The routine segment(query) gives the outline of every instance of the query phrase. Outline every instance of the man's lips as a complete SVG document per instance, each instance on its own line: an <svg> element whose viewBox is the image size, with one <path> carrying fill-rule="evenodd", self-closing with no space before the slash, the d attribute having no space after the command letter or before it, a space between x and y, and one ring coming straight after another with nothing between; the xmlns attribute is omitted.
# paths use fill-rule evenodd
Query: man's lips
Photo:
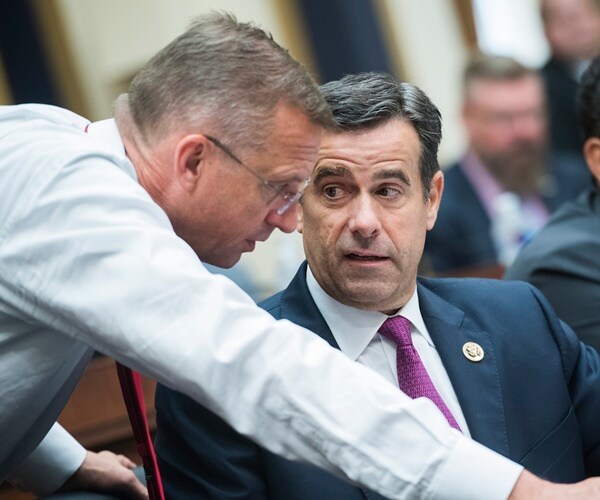
<svg viewBox="0 0 600 500"><path fill-rule="evenodd" d="M388 260L387 256L372 253L362 252L354 252L345 252L344 257L351 260L366 262L379 262L383 261Z"/></svg>
<svg viewBox="0 0 600 500"><path fill-rule="evenodd" d="M252 252L255 248L257 242L264 242L269 237L270 233L265 236L262 235L255 238L247 239L245 241L248 250L244 250Z"/></svg>

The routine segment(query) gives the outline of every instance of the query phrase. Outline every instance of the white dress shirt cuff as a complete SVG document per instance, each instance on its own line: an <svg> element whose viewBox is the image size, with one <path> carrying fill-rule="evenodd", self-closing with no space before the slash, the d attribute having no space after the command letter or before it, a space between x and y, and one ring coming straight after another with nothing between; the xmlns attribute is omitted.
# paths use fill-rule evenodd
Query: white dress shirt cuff
<svg viewBox="0 0 600 500"><path fill-rule="evenodd" d="M83 462L87 451L59 424L55 423L43 440L38 446L27 458L8 478L9 482L23 490L30 491L38 495L44 495L52 493L62 486L79 468Z"/></svg>
<svg viewBox="0 0 600 500"><path fill-rule="evenodd" d="M506 500L512 491L519 477L523 470L522 466L466 437L462 436L455 444L445 465L435 477L430 487L431 492L443 493L443 498L459 498L465 500L471 499Z"/></svg>

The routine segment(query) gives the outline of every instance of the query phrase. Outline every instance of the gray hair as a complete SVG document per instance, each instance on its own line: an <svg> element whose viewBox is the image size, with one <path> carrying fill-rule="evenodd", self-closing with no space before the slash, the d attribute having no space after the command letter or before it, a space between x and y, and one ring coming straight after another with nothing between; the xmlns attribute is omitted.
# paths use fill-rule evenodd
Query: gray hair
<svg viewBox="0 0 600 500"><path fill-rule="evenodd" d="M441 128L441 116L439 111L426 94L417 87L408 83L400 83L388 74L371 72L348 75L339 80L326 83L320 87L323 94L332 111L335 130L355 132L374 128L394 118L407 121L413 126L418 135L421 147L420 162L420 175L426 200L428 199L430 185L434 174L440 169L437 154L442 135Z"/></svg>
<svg viewBox="0 0 600 500"><path fill-rule="evenodd" d="M298 108L314 123L326 126L330 125L330 113L313 79L301 65L267 33L251 23L240 23L232 15L225 13L213 13L199 18L181 35L154 56L139 72L132 81L127 95L129 108L135 125L146 143L158 140L176 127L204 132L200 127L209 124L213 133L225 134L228 141L257 148L263 147L275 108L282 101Z"/></svg>
<svg viewBox="0 0 600 500"><path fill-rule="evenodd" d="M464 70L463 77L463 87L466 93L473 82L478 80L497 81L509 81L518 80L525 77L532 76L541 80L539 76L535 70L525 66L513 59L509 57L477 53L472 56Z"/></svg>
<svg viewBox="0 0 600 500"><path fill-rule="evenodd" d="M540 15L543 22L545 24L549 22L551 17L553 14L551 7L548 4L548 0L540 0L539 11L540 9ZM600 11L600 0L592 0L591 5Z"/></svg>

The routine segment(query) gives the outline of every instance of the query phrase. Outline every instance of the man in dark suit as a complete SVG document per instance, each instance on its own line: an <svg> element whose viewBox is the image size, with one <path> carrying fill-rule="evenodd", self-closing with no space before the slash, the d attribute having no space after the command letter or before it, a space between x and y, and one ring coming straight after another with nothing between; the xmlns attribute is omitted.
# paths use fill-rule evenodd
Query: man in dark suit
<svg viewBox="0 0 600 500"><path fill-rule="evenodd" d="M596 58L583 76L580 86L579 105L580 119L586 140L583 149L587 164L592 175L592 186L575 201L564 205L530 243L526 245L506 274L506 278L525 280L535 285L545 294L561 318L573 328L583 342L600 349L600 226L600 58Z"/></svg>
<svg viewBox="0 0 600 500"><path fill-rule="evenodd" d="M443 188L443 177L436 159L442 128L438 110L419 89L382 74L360 74L321 86L337 123L337 129L324 134L312 182L302 197L299 225L307 259L287 289L261 304L276 318L286 318L304 326L353 359L381 374L381 384L393 383L431 409L431 419L444 419L452 426L510 459L505 465L510 468L516 462L552 482L574 482L600 472L600 430L596 424L600 408L600 359L597 353L581 345L572 331L560 322L540 293L528 284L497 281L416 279L427 230L434 226ZM156 397L158 429L156 447L168 498L372 499L381 497L316 469L279 458L256 445L184 395L160 386ZM486 494L486 499L531 497L505 480L506 470L492 470L484 464L472 471L475 482L492 475L498 482ZM406 453L416 458L424 451L417 440ZM439 498L453 498L451 491L438 491ZM526 471L526 477L540 481ZM396 336L403 329L403 340Z"/></svg>
<svg viewBox="0 0 600 500"><path fill-rule="evenodd" d="M598 0L541 0L540 5L541 17L551 56L540 71L545 84L549 115L550 146L554 151L568 151L574 154L580 155L583 142L583 136L577 116L576 107L576 91L580 77L592 58L600 53L600 6Z"/></svg>
<svg viewBox="0 0 600 500"><path fill-rule="evenodd" d="M580 157L569 153L547 155L545 106L543 84L538 74L509 58L496 56L477 56L465 68L463 118L470 147L463 158L445 171L445 190L436 227L428 233L425 253L434 271L445 272L472 267L507 265L513 260L522 243L545 223L549 214L565 201L573 199L587 186L587 171Z"/></svg>

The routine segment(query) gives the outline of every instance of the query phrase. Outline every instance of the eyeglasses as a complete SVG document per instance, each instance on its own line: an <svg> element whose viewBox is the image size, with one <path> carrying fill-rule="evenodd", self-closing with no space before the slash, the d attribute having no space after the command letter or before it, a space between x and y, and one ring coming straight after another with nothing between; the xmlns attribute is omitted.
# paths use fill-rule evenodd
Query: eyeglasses
<svg viewBox="0 0 600 500"><path fill-rule="evenodd" d="M282 203L275 212L279 215L283 214L299 201L310 182L310 178L303 181L295 192L289 191L288 183L278 184L272 183L264 178L252 168L243 162L226 146L217 139L208 135L204 136L225 153L238 164L243 167L256 178L261 182L260 183L275 194L268 203L270 204L277 198L281 198Z"/></svg>

